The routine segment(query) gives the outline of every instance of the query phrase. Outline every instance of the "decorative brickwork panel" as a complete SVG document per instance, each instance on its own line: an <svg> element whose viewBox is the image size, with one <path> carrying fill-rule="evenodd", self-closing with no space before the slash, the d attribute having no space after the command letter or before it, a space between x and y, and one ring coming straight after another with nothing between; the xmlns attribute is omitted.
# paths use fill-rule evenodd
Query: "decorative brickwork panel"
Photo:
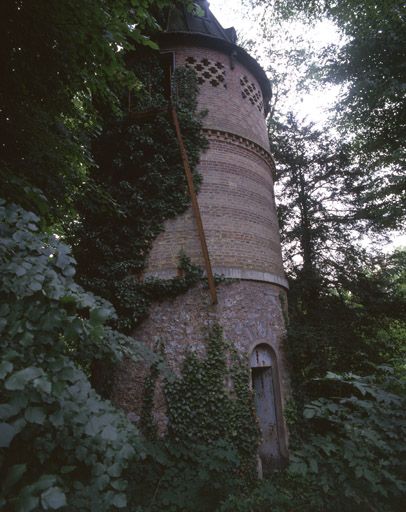
<svg viewBox="0 0 406 512"><path fill-rule="evenodd" d="M198 66L202 61L211 63L208 69L212 67L217 69L216 64L225 66L220 70L224 71L224 82L227 86L227 89L221 85L211 86L210 82L211 78L202 77L203 70L197 70L198 77L207 81L200 87L199 102L199 108L208 112L203 121L204 126L208 129L225 131L245 138L254 142L269 151L269 143L264 114L248 100L242 100L240 77L246 76L250 84L254 84L257 91L261 90L260 86L255 77L238 61L231 61L229 56L215 50L197 47L192 48L176 47L168 49L174 51L175 55L176 66ZM219 72L215 75L207 71L212 76L217 76Z"/></svg>
<svg viewBox="0 0 406 512"><path fill-rule="evenodd" d="M250 82L246 75L240 77L241 93L242 98L250 102L252 105L257 107L260 112L264 112L264 106L261 92L253 82Z"/></svg>
<svg viewBox="0 0 406 512"><path fill-rule="evenodd" d="M198 60L194 57L188 56L185 61L185 65L196 72L198 82L200 85L207 83L214 87L222 86L227 89L225 65L218 61L216 62L205 57Z"/></svg>

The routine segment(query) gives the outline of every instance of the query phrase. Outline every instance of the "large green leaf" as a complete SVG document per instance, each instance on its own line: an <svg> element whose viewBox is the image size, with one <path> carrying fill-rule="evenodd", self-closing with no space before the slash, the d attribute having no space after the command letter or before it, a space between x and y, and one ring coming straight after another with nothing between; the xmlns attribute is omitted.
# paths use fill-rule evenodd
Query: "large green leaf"
<svg viewBox="0 0 406 512"><path fill-rule="evenodd" d="M51 487L46 491L41 494L41 504L46 511L50 509L55 510L61 508L67 504L65 495L62 490L57 487Z"/></svg>
<svg viewBox="0 0 406 512"><path fill-rule="evenodd" d="M17 429L13 426L9 424L5 423L0 423L0 448L5 448L9 447L10 444L17 433Z"/></svg>
<svg viewBox="0 0 406 512"><path fill-rule="evenodd" d="M30 367L16 372L7 379L5 383L5 389L12 391L19 390L23 390L26 384L40 376L44 375L44 371L40 368L34 367Z"/></svg>

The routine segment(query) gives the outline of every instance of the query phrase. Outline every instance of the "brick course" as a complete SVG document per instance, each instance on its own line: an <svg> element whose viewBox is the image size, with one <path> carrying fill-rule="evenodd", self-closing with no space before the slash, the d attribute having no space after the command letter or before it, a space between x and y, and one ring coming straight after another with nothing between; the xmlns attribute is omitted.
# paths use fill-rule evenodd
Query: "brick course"
<svg viewBox="0 0 406 512"><path fill-rule="evenodd" d="M226 266L272 273L283 277L283 273L278 225L273 190L273 180L271 160L243 143L226 136L221 137L218 133L208 132L209 142L209 149L202 155L198 170L204 178L199 195L199 203L209 251L213 267ZM147 274L151 273L156 275L160 272L175 271L179 253L182 249L196 264L203 265L199 241L193 216L190 210L184 214L166 222L165 231L159 235L154 243L148 259Z"/></svg>

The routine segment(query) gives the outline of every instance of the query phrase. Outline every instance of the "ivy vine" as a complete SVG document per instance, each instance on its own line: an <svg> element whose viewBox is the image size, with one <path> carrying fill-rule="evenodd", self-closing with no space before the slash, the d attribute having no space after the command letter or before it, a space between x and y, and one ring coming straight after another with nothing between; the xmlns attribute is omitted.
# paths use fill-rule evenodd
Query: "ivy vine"
<svg viewBox="0 0 406 512"><path fill-rule="evenodd" d="M255 476L256 454L260 439L259 429L256 418L252 391L250 387L250 372L245 359L234 347L232 343L225 341L221 326L215 323L210 330L206 344L206 355L201 358L192 351L187 354L179 377L172 379L165 379L164 390L167 405L168 425L168 439L176 443L192 443L211 446L220 440L229 443L237 453L241 462L241 471ZM144 393L144 404L141 422L148 436L154 431L152 420L153 397L158 376L157 365L154 365L146 382Z"/></svg>
<svg viewBox="0 0 406 512"><path fill-rule="evenodd" d="M199 269L193 267L183 254L180 258L181 277L166 281L154 279L142 280L147 258L155 237L163 230L163 222L184 212L191 203L176 137L169 114L165 113L141 119L134 117L133 113L165 107L168 103L165 73L156 52L150 51L142 59L139 54L134 62L129 57L129 65L133 67L137 76L143 76L143 80L127 115L119 117L110 117L104 124L105 128L93 146L93 152L97 164L85 186L76 197L76 206L79 213L78 219L68 227L69 237L78 265L78 277L82 285L110 301L119 315L114 325L124 332L131 333L138 323L145 318L152 301L182 293L202 277ZM177 111L182 128L196 187L201 183L196 168L200 154L207 144L201 130L202 113L197 113L197 100L198 88L195 72L184 68L177 68L173 86L176 90ZM129 101L126 94L123 104Z"/></svg>

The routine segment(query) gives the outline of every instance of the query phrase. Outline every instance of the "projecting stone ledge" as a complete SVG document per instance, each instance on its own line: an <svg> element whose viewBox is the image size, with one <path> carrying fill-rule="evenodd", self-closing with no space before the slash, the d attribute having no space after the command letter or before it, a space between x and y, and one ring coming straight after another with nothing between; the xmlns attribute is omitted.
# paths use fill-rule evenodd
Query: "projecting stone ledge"
<svg viewBox="0 0 406 512"><path fill-rule="evenodd" d="M258 271L245 269L225 267L214 267L213 272L215 275L230 279L254 281L265 282L275 284L289 290L289 287L287 279L272 273ZM144 278L172 279L177 276L177 272L171 268L167 270L163 270L150 272L145 273Z"/></svg>

